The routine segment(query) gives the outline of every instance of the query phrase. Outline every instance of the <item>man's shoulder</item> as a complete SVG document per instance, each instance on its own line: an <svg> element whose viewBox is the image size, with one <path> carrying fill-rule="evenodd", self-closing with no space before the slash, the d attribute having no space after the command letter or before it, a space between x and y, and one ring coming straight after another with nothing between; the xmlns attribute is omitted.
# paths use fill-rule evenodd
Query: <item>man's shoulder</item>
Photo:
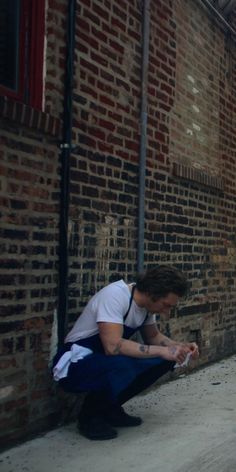
<svg viewBox="0 0 236 472"><path fill-rule="evenodd" d="M127 285L123 279L119 279L121 280L118 280L109 284L105 287L103 289L101 292L108 294L108 293L110 294L114 293L115 294L119 294L123 293L125 294L129 294L129 289Z"/></svg>
<svg viewBox="0 0 236 472"><path fill-rule="evenodd" d="M119 280L111 283L107 285L95 294L92 298L89 303L89 310L92 306L92 309L97 310L99 306L99 308L105 309L106 307L110 309L116 309L116 306L125 311L129 303L130 295L130 291L128 286L123 279Z"/></svg>
<svg viewBox="0 0 236 472"><path fill-rule="evenodd" d="M97 321L107 321L119 323L123 323L123 317L128 308L130 295L129 289L126 283L122 279L108 285L102 290L99 292L94 300L93 308L97 316Z"/></svg>

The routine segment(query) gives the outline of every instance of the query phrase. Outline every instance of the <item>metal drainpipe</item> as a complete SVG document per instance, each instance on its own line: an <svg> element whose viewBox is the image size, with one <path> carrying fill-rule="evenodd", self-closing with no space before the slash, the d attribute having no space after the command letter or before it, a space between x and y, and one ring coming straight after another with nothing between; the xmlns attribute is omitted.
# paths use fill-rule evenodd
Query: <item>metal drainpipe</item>
<svg viewBox="0 0 236 472"><path fill-rule="evenodd" d="M61 149L61 190L60 211L59 234L59 283L58 306L58 344L59 348L63 344L68 320L68 221L69 207L70 185L70 158L72 146L72 99L74 68L74 54L75 32L75 22L76 0L68 0L67 35L67 41L65 81L64 107L63 128L63 142L60 147Z"/></svg>
<svg viewBox="0 0 236 472"><path fill-rule="evenodd" d="M145 215L145 188L146 166L146 157L147 135L147 92L149 49L150 18L150 0L143 0L143 13L142 36L142 79L141 90L142 94L141 99L141 118L140 116L141 128L140 153L139 160L139 199L138 222L138 259L137 264L138 272L143 271L144 257L144 237Z"/></svg>

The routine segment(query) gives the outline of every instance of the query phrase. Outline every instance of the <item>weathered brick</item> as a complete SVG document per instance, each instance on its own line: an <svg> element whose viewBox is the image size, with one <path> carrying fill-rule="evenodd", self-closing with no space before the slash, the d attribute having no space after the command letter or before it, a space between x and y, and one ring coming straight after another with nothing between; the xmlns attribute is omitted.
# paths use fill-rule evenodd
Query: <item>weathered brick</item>
<svg viewBox="0 0 236 472"><path fill-rule="evenodd" d="M212 39L212 24L206 12L189 0L185 2L185 16L179 2L151 1L151 26L147 91L148 109L145 187L145 265L158 262L173 263L187 274L190 281L190 296L162 329L166 332L202 341L205 360L214 360L218 340L214 330L222 335L221 355L232 352L235 344L235 241L232 236L235 232L235 151L234 115L236 110L235 83L236 67L232 66L230 81L225 71L230 52L225 50L224 35L216 24L214 34L218 41ZM73 91L73 151L70 157L69 242L69 323L74 321L94 289L125 274L130 280L136 272L137 246L140 136L141 132L140 119L142 43L142 11L140 2L82 0L77 4L76 27L76 44ZM1 258L0 277L3 320L1 324L1 348L4 353L1 363L4 380L11 374L18 396L0 411L4 436L17 435L30 424L49 416L50 379L47 375L53 313L58 300L58 244L61 172L61 120L63 116L65 82L67 5L66 0L49 0L46 19L45 113L0 97L1 137L0 220ZM193 318L201 321L201 330L191 326ZM208 349L204 339L211 334L213 347ZM106 237L106 260L104 266L104 233ZM203 44L201 54L197 54L196 44ZM224 320L221 314L220 303L224 303ZM212 56L220 67L214 68Z"/></svg>

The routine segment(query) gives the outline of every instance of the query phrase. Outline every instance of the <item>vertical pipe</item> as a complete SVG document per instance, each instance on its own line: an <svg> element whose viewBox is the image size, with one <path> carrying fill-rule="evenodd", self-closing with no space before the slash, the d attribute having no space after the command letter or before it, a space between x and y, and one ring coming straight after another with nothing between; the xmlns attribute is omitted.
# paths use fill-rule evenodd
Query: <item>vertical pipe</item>
<svg viewBox="0 0 236 472"><path fill-rule="evenodd" d="M68 0L67 33L67 41L65 81L64 106L63 129L63 142L61 145L61 192L60 211L59 234L59 284L58 307L58 344L60 347L63 343L68 321L68 221L69 207L70 185L70 159L72 144L72 102L74 58L75 28L75 22L76 0Z"/></svg>
<svg viewBox="0 0 236 472"><path fill-rule="evenodd" d="M144 237L145 215L145 188L146 166L147 129L147 96L148 74L149 50L150 19L150 0L143 0L143 13L142 36L142 72L141 95L141 118L140 116L141 128L140 153L139 160L139 200L138 223L138 259L137 264L138 272L143 271L144 257Z"/></svg>

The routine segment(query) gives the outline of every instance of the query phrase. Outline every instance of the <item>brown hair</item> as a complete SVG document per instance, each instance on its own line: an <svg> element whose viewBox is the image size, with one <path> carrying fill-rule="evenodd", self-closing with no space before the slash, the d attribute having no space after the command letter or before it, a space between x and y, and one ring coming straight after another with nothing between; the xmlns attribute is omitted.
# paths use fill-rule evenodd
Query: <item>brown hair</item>
<svg viewBox="0 0 236 472"><path fill-rule="evenodd" d="M159 265L146 270L144 273L138 274L137 279L136 286L139 291L146 293L154 300L158 299L158 298L167 296L171 292L179 296L179 297L183 297L187 293L188 287L188 283L185 275L174 267L170 266L163 265Z"/></svg>

